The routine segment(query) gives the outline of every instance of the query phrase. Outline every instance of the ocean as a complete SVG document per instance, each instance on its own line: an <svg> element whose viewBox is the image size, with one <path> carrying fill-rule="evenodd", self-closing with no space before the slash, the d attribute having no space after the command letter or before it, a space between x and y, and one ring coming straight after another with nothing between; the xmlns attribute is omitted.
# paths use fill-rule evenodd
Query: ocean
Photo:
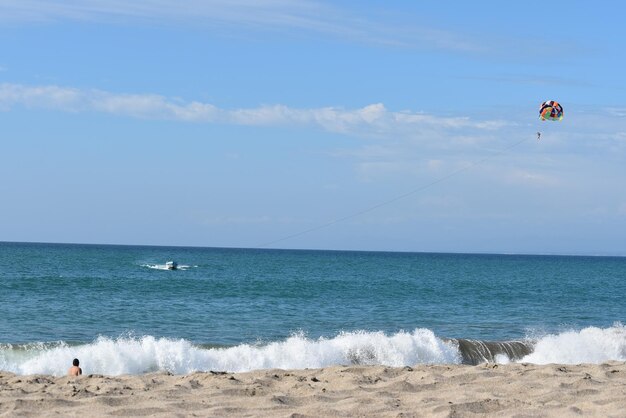
<svg viewBox="0 0 626 418"><path fill-rule="evenodd" d="M611 360L626 361L626 257L609 257L286 250L22 243L0 243L0 370L21 374L65 375L74 357L79 358L85 373L112 375L165 371L176 374L210 370L237 372L270 368L299 369L351 364L381 364L386 365L507 363L512 362L578 364ZM166 261L177 260L179 270L166 270Z"/></svg>

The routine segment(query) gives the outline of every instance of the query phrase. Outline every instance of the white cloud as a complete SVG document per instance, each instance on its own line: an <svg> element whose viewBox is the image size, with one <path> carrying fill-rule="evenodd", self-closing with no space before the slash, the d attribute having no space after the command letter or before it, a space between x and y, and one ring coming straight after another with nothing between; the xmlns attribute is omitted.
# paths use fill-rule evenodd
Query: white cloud
<svg viewBox="0 0 626 418"><path fill-rule="evenodd" d="M533 186L540 187L554 187L559 186L561 182L556 177L536 172L532 172L527 170L512 170L506 177L509 182L513 183Z"/></svg>
<svg viewBox="0 0 626 418"><path fill-rule="evenodd" d="M187 1L183 4L171 1L155 0L136 0L131 2L116 0L75 0L71 1L23 0L5 0L0 4L1 20L8 21L44 21L67 20L111 20L116 18L175 19L209 19L217 21L240 21L274 23L286 22L295 22L310 14L320 13L320 6L311 1L281 0L221 0Z"/></svg>
<svg viewBox="0 0 626 418"><path fill-rule="evenodd" d="M56 86L25 86L17 84L11 84L5 83L0 85L0 109L9 109L15 105L23 105L29 107L54 108L60 109L66 111L76 111L80 108L78 106L84 95L81 91L71 88L63 88Z"/></svg>
<svg viewBox="0 0 626 418"><path fill-rule="evenodd" d="M330 107L307 109L297 109L282 105L263 106L245 109L221 109L212 104L194 101L190 102L169 99L163 96L154 94L119 94L96 90L85 90L55 86L31 86L5 83L0 85L0 109L9 110L17 106L72 112L86 111L99 112L137 118L165 120L174 120L185 122L214 123L261 126L299 125L316 126L326 131L357 135L370 135L374 133L382 135L398 135L417 132L421 129L430 132L441 130L451 131L460 130L490 131L508 125L503 121L475 121L466 117L440 117L419 113L388 111L382 103L368 105L358 109L346 109Z"/></svg>
<svg viewBox="0 0 626 418"><path fill-rule="evenodd" d="M457 51L474 52L484 49L480 42L472 42L465 36L461 36L449 31L424 27L416 28L414 24L404 27L395 23L385 23L380 20L380 14L374 11L369 18L364 7L358 8L363 14L357 14L347 9L340 8L331 2L308 0L189 0L182 3L160 0L135 0L131 1L113 0L56 0L2 0L0 4L0 23L6 23L74 21L120 22L124 23L141 21L150 23L197 24L208 30L235 30L237 34L247 29L272 31L292 29L319 33L344 40L383 44L408 45Z"/></svg>
<svg viewBox="0 0 626 418"><path fill-rule="evenodd" d="M329 155L353 160L359 178L363 181L374 181L391 177L442 176L446 177L463 173L476 166L493 166L486 161L502 154L508 154L510 163L530 151L534 156L523 165L534 168L507 172L506 167L497 169L502 182L526 187L541 188L561 187L567 182L553 163L544 160L553 155L558 161L571 160L577 155L585 155L583 163L593 156L597 159L608 155L613 160L626 151L624 117L608 114L601 108L602 118L586 113L570 113L567 123L546 125L542 141L536 143L534 133L536 128L528 122L493 120L479 120L469 117L442 117L422 112L391 111L380 102L354 109L334 107L310 108L293 108L281 104L239 109L221 108L211 103L174 99L156 94L128 94L50 85L34 86L6 83L0 85L0 110L9 111L16 108L39 109L66 112L96 112L149 120L171 120L183 123L198 123L268 127L285 126L311 128L368 140L350 148L329 150ZM511 147L521 145L526 138L530 148L519 147L522 153L511 151Z"/></svg>
<svg viewBox="0 0 626 418"><path fill-rule="evenodd" d="M435 171L439 171L441 168L443 163L442 160L436 159L432 159L427 161L427 166L429 170Z"/></svg>
<svg viewBox="0 0 626 418"><path fill-rule="evenodd" d="M626 108L614 107L610 108L607 108L606 110L609 114L620 117L626 117Z"/></svg>

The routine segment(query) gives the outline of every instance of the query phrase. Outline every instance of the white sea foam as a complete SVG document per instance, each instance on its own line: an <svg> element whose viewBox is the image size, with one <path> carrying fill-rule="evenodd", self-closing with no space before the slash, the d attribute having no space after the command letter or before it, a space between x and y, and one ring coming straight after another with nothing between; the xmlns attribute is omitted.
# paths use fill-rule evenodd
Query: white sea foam
<svg viewBox="0 0 626 418"><path fill-rule="evenodd" d="M511 361L509 357L505 354L498 354L494 357L495 363L502 364L509 364Z"/></svg>
<svg viewBox="0 0 626 418"><path fill-rule="evenodd" d="M23 375L34 374L64 375L73 358L79 358L85 373L112 375L129 374L139 374L158 370L181 374L197 371L224 371L237 372L273 368L293 369L314 368L345 364L384 364L392 366L400 366L421 363L460 363L460 358L455 345L437 338L430 330L418 329L412 333L400 332L389 336L381 332L361 332L343 333L333 338L310 339L302 335L294 335L282 341L265 344L243 344L228 348L202 348L182 339L155 338L151 336L110 338L102 337L90 344L75 346L61 344L51 347L35 345L17 350L9 347L0 348L0 369Z"/></svg>
<svg viewBox="0 0 626 418"><path fill-rule="evenodd" d="M183 339L157 338L152 336L111 338L101 337L89 344L72 346L63 343L49 344L32 344L25 347L0 346L0 369L22 375L37 374L65 375L73 358L79 358L85 373L110 375L139 374L154 371L166 371L176 374L185 374L197 371L219 371L240 372L270 368L293 369L318 368L336 365L365 364L379 364L393 366L403 366L421 364L459 364L463 360L456 344L452 341L439 338L429 329L417 329L412 332L399 332L391 335L380 332L346 332L331 338L311 339L302 334L296 334L284 340L262 344L243 344L227 348L202 348ZM626 361L626 328L619 323L612 327L603 329L593 327L544 336L537 341L534 352L518 361L542 364L547 363L599 363L609 360ZM505 363L509 361L505 355L496 355L496 362Z"/></svg>
<svg viewBox="0 0 626 418"><path fill-rule="evenodd" d="M620 323L616 323L613 327L605 328L589 327L578 331L572 330L543 336L536 342L533 352L520 360L522 362L541 364L558 363L562 364L599 363L611 360L626 361L626 327Z"/></svg>
<svg viewBox="0 0 626 418"><path fill-rule="evenodd" d="M146 267L151 269L160 270L170 270L166 264L142 264L142 267ZM186 270L192 267L188 265L177 265L177 270ZM193 266L193 267L197 267L198 266Z"/></svg>

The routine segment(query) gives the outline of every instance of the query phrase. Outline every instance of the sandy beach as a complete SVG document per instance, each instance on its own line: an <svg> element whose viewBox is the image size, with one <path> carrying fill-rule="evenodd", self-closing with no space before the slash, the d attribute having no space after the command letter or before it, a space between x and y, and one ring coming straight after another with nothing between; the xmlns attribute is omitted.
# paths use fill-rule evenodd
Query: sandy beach
<svg viewBox="0 0 626 418"><path fill-rule="evenodd" d="M409 417L416 416L448 417L477 416L539 416L554 417L575 416L626 417L626 363L610 362L597 365L581 365L485 364L476 366L420 365L415 367L393 368L381 366L345 366L302 370L266 370L243 373L201 372L186 375L152 374L116 376L86 375L74 378L38 375L21 376L5 372L0 373L0 416L88 416L92 417L115 416L275 416L282 417L357 416Z"/></svg>

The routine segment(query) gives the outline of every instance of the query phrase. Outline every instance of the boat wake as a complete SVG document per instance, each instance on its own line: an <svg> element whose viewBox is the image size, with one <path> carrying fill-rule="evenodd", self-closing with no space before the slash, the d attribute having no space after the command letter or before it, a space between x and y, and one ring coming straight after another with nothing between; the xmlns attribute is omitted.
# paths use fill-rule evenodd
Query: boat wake
<svg viewBox="0 0 626 418"><path fill-rule="evenodd" d="M171 268L171 266L167 264L169 263L166 263L162 264L142 264L141 266L146 268L158 270L187 270L193 267L197 267L198 266L193 266L187 265L177 264L175 269Z"/></svg>

